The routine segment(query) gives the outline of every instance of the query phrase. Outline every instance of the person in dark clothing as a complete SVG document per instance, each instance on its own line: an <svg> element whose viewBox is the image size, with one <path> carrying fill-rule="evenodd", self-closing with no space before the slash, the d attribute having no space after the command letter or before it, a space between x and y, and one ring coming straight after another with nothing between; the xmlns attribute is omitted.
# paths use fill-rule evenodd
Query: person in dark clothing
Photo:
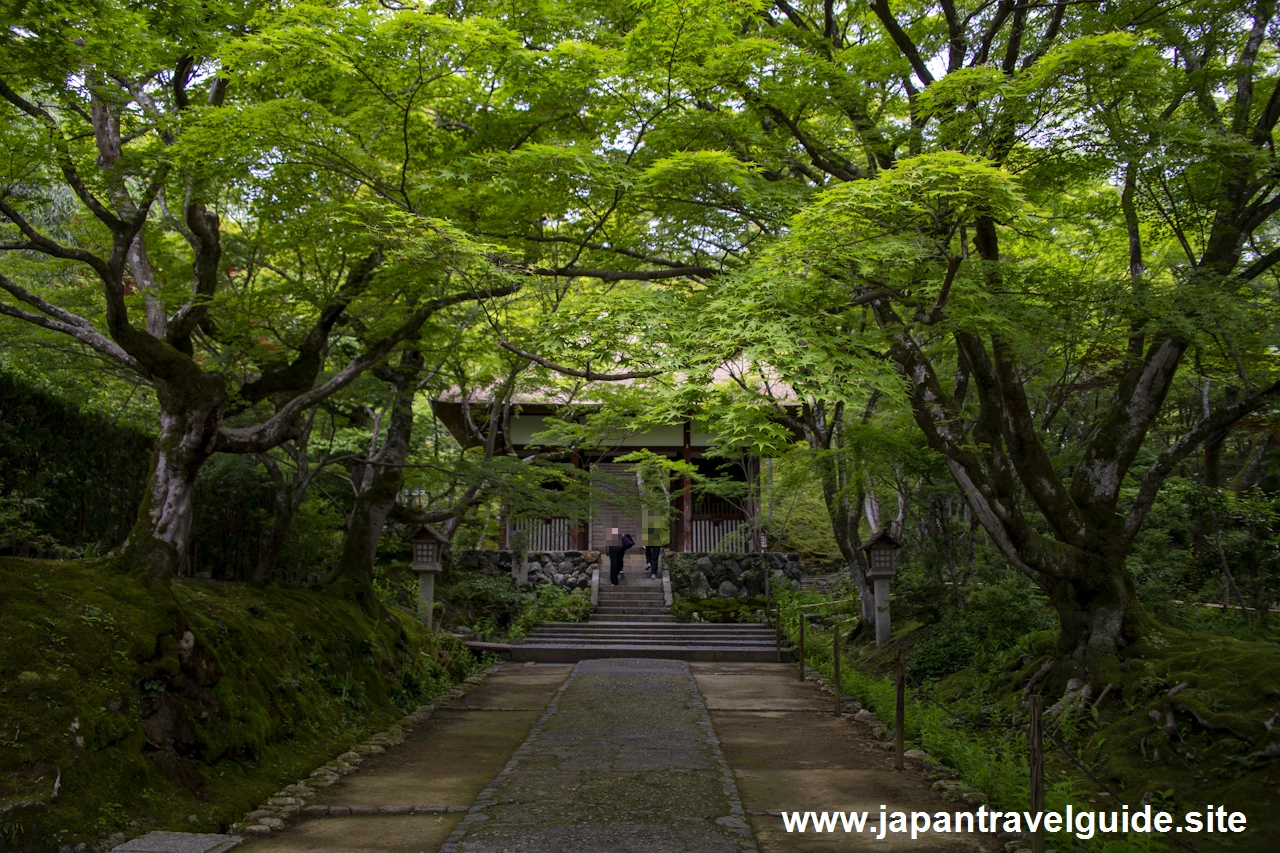
<svg viewBox="0 0 1280 853"><path fill-rule="evenodd" d="M619 535L619 528L612 528L610 532L609 543L607 550L610 562L610 580L612 585L618 585L619 581L625 576L622 568L624 552L634 545L634 538L627 534Z"/></svg>

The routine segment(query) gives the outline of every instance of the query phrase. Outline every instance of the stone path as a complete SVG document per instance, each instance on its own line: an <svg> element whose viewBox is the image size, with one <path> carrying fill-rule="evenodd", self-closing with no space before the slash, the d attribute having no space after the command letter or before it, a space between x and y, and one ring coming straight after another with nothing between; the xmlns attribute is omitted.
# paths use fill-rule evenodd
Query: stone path
<svg viewBox="0 0 1280 853"><path fill-rule="evenodd" d="M799 682L793 666L761 663L689 663L667 660L605 659L584 661L575 666L507 663L451 708L442 709L387 754L371 756L353 773L315 799L308 816L286 831L245 845L247 853L571 853L578 851L738 853L807 853L830 850L923 851L930 853L996 853L999 842L987 835L928 835L915 840L893 835L878 841L873 833L881 804L892 810L958 811L966 807L941 800L920 769L894 772L891 758L865 726L831 716L829 699L810 683ZM872 832L859 835L784 832L782 810L865 810L873 814Z"/></svg>
<svg viewBox="0 0 1280 853"><path fill-rule="evenodd" d="M620 853L737 853L756 850L734 782L686 663L666 660L616 659L579 662L526 741L443 846L441 853L519 853L616 851Z"/></svg>
<svg viewBox="0 0 1280 853"><path fill-rule="evenodd" d="M739 786L760 849L766 853L818 853L822 851L906 851L926 853L994 853L1002 848L994 836L982 834L926 834L915 839L891 833L877 841L880 806L902 811L974 811L970 807L947 801L930 789L931 781L918 766L895 772L888 744L871 737L870 728L854 722L850 716L832 717L832 699L810 682L799 682L796 669L789 665L692 663L691 669ZM870 812L869 831L864 834L786 833L780 815L781 811L853 810Z"/></svg>

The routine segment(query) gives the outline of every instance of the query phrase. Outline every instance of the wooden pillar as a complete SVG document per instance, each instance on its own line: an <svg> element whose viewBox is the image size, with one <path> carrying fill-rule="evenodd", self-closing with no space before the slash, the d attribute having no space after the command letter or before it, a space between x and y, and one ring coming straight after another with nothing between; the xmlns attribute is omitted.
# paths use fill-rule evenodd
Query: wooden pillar
<svg viewBox="0 0 1280 853"><path fill-rule="evenodd" d="M746 552L753 553L764 551L760 546L761 522L761 501L759 469L761 460L756 456L748 456L746 463L746 476L749 487L747 506L749 517L747 521L750 532Z"/></svg>
<svg viewBox="0 0 1280 853"><path fill-rule="evenodd" d="M571 522L570 537L570 550L585 550L587 545L583 531L583 520L575 515ZM576 470L580 470L581 466L579 452L575 449L571 455L571 461L572 467Z"/></svg>
<svg viewBox="0 0 1280 853"><path fill-rule="evenodd" d="M692 551L692 511L691 480L686 476L683 480L683 514L682 551L686 553ZM687 419L683 426L683 459L685 463L691 463L691 424Z"/></svg>

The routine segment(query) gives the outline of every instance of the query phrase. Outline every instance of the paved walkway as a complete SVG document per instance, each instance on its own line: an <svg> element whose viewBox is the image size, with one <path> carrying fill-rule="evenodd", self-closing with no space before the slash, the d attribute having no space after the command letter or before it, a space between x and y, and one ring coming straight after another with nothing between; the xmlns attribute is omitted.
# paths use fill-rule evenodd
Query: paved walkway
<svg viewBox="0 0 1280 853"><path fill-rule="evenodd" d="M606 659L567 665L507 664L451 708L441 710L399 746L372 758L314 801L351 814L305 819L282 834L246 845L247 853L544 853L588 851L726 853L847 850L995 853L999 844L991 836L939 835L874 839L881 803L893 810L955 811L962 807L942 801L919 771L894 772L891 758L859 724L830 716L830 699L808 683L799 682L792 666L773 664L688 663L662 660ZM779 810L865 810L872 813L871 832L859 835L784 832Z"/></svg>
<svg viewBox="0 0 1280 853"><path fill-rule="evenodd" d="M523 853L616 851L620 853L737 853L756 850L732 776L717 743L708 715L686 664L682 661L615 659L580 662L510 763L484 792L442 849L442 853Z"/></svg>

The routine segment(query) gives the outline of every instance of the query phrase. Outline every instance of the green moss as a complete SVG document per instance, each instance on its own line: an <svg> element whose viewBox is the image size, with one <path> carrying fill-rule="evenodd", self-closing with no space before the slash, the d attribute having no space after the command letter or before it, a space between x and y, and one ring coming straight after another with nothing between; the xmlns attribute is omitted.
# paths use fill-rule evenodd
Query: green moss
<svg viewBox="0 0 1280 853"><path fill-rule="evenodd" d="M713 623L758 622L762 621L766 603L764 597L751 597L732 599L699 599L679 598L673 602L670 611L681 623L694 621L695 614L701 621Z"/></svg>
<svg viewBox="0 0 1280 853"><path fill-rule="evenodd" d="M393 610L371 615L331 593L191 580L175 582L172 599L157 601L139 581L101 560L62 562L0 559L0 835L19 849L98 840L114 831L135 833L158 828L220 830L278 790L474 671L477 663L465 648L427 631L410 616Z"/></svg>
<svg viewBox="0 0 1280 853"><path fill-rule="evenodd" d="M1195 635L1155 624L1146 638L1098 671L1100 685L1111 685L1100 702L1098 693L1046 715L1046 726L1095 776L1133 807L1145 801L1177 814L1215 804L1246 814L1251 832L1240 836L1196 836L1195 843L1200 852L1271 853L1280 834L1280 761L1264 755L1280 741L1280 645L1224 637ZM895 643L878 649L864 642L844 646L843 687L885 720L893 719L897 693L889 676L898 641L906 646L909 683L906 710L906 739L946 763L969 784L987 793L994 807L1017 809L1028 807L1025 689L1056 651L1056 631L1030 631L999 656L987 655L985 664L963 666L935 679L913 677L912 662L920 652L938 648L939 627L912 624L895 633ZM1050 807L1111 808L1114 803L1075 762L1050 742L1045 747L1047 794ZM1055 835L1049 845L1061 851L1161 849L1162 842L1140 838L1079 840ZM830 678L833 672L829 631L809 629L808 666ZM784 609L784 626L793 642L798 635L795 611ZM1045 705L1054 706L1060 696L1048 695ZM783 593L784 606L800 599Z"/></svg>

